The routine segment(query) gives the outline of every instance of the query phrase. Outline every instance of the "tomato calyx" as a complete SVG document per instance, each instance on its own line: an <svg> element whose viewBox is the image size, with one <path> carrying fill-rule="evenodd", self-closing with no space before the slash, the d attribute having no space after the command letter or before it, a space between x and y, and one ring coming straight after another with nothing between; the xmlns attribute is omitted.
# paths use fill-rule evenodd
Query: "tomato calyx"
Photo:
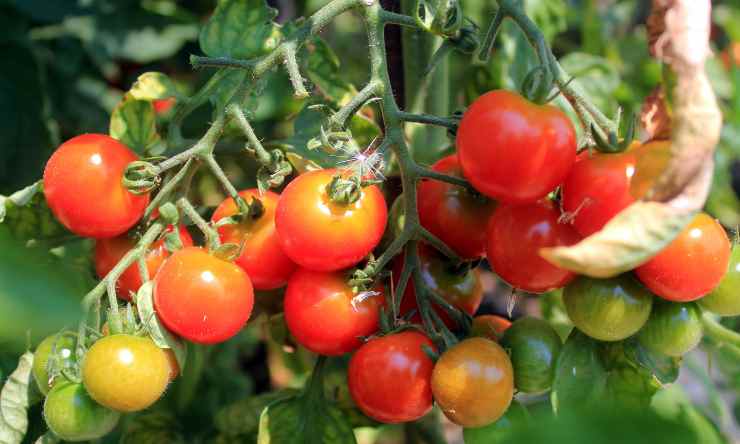
<svg viewBox="0 0 740 444"><path fill-rule="evenodd" d="M633 142L635 133L636 123L636 116L631 114L626 120L626 126L623 132L623 137L620 137L619 131L609 131L605 138L597 128L591 123L590 132L594 140L596 149L603 153L617 153L625 151Z"/></svg>
<svg viewBox="0 0 740 444"><path fill-rule="evenodd" d="M521 95L531 102L540 105L544 104L553 99L549 97L554 85L555 80L549 68L544 65L538 65L529 71L526 75L520 87L520 91Z"/></svg>
<svg viewBox="0 0 740 444"><path fill-rule="evenodd" d="M133 194L142 195L151 191L161 183L161 179L159 175L160 171L158 167L145 159L143 160L137 160L132 162L127 165L123 175L121 184Z"/></svg>
<svg viewBox="0 0 740 444"><path fill-rule="evenodd" d="M338 204L345 205L349 205L359 200L361 193L361 179L357 176L343 177L339 174L334 176L326 187L326 191L331 201Z"/></svg>

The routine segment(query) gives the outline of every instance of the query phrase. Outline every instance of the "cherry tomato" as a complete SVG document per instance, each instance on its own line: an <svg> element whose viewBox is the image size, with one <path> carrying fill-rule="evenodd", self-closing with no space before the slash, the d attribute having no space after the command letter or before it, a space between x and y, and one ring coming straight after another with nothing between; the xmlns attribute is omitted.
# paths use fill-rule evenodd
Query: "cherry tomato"
<svg viewBox="0 0 740 444"><path fill-rule="evenodd" d="M644 327L639 332L638 339L641 344L650 349L669 356L680 357L697 346L702 337L701 312L693 302L684 304L658 300L653 306L651 315Z"/></svg>
<svg viewBox="0 0 740 444"><path fill-rule="evenodd" d="M514 385L512 364L506 351L499 344L484 338L475 337L466 339L455 345L442 354L435 364L432 376L432 391L435 400L443 412L452 422L467 427L480 427L498 420L507 410L513 398Z"/></svg>
<svg viewBox="0 0 740 444"><path fill-rule="evenodd" d="M508 319L497 315L481 315L473 318L472 326L470 332L471 336L483 337L494 341L498 341L512 324Z"/></svg>
<svg viewBox="0 0 740 444"><path fill-rule="evenodd" d="M430 411L432 407L431 377L434 364L421 347L425 345L435 350L430 339L418 331L408 330L371 340L359 348L351 358L348 371L348 382L351 396L362 412L375 420L386 423L396 423L412 421L420 418Z"/></svg>
<svg viewBox="0 0 740 444"><path fill-rule="evenodd" d="M295 262L305 268L320 271L334 271L348 268L358 263L370 253L379 242L384 232L387 220L387 210L385 200L378 186L367 186L362 189L360 197L356 202L346 205L332 202L327 192L327 186L335 175L339 174L337 170L328 169L304 173L292 181L282 193L277 206L275 222L279 238L284 252Z"/></svg>
<svg viewBox="0 0 740 444"><path fill-rule="evenodd" d="M419 248L420 268L422 279L426 288L437 293L452 305L470 315L474 314L480 306L483 296L483 291L479 269L472 269L462 273L452 270L448 261L439 253L431 247L424 246ZM400 307L400 315L404 316L413 310L418 310L411 319L414 322L420 323L421 319L416 301L415 288L411 278L404 292ZM434 306L435 310L446 325L451 328L456 326L455 322L449 316L445 310L440 307ZM398 257L394 265L393 276L396 286L400 277L403 265L403 257Z"/></svg>
<svg viewBox="0 0 740 444"><path fill-rule="evenodd" d="M142 410L150 406L159 399L164 392L170 380L170 367L165 351L156 346L150 338L123 334L117 334L101 338L93 344L86 354L82 364L82 377L85 388L93 399L105 407L122 412L133 412Z"/></svg>
<svg viewBox="0 0 740 444"><path fill-rule="evenodd" d="M50 376L48 370L49 361L52 356L52 351L56 362L57 370L65 369L71 369L76 360L75 349L76 351L76 335L72 332L67 331L51 335L42 340L37 347L34 356L32 368L32 372L37 385L41 393L45 395L48 393L50 388L56 381L50 381Z"/></svg>
<svg viewBox="0 0 740 444"><path fill-rule="evenodd" d="M646 263L635 269L636 274L642 283L657 295L667 300L678 302L687 302L701 298L717 287L728 269L731 247L729 240L722 226L714 219L704 213L700 213L693 220L668 246Z"/></svg>
<svg viewBox="0 0 740 444"><path fill-rule="evenodd" d="M511 359L514 371L515 385L518 390L525 393L539 393L550 389L554 376L556 365L562 346L560 337L550 324L544 320L531 317L527 317L516 320L511 327L506 330L501 341L501 345L510 351Z"/></svg>
<svg viewBox="0 0 740 444"><path fill-rule="evenodd" d="M43 415L48 428L61 440L74 442L96 440L110 433L116 426L120 417L119 413L98 404L89 396L82 384L67 382L63 382L53 387L44 401Z"/></svg>
<svg viewBox="0 0 740 444"><path fill-rule="evenodd" d="M699 300L699 304L704 308L716 314L723 316L735 316L740 315L740 295L737 290L740 289L740 248L736 246L732 249L728 270L718 286L709 294Z"/></svg>
<svg viewBox="0 0 740 444"><path fill-rule="evenodd" d="M254 296L252 285L248 276L241 268L230 262L217 258L200 247L187 247L176 252L166 260L155 278L153 294L155 311L166 327L186 339L196 343L211 344L225 341L238 333L244 326L249 318L253 308Z"/></svg>
<svg viewBox="0 0 740 444"><path fill-rule="evenodd" d="M125 189L121 183L126 166L139 158L124 145L109 136L100 134L85 134L73 138L62 144L52 155L45 168L43 178L44 192L48 205L58 220L71 231L81 236L97 238L108 238L122 234L134 225L142 216L149 201L148 194L136 195Z"/></svg>
<svg viewBox="0 0 740 444"><path fill-rule="evenodd" d="M429 179L420 182L418 186L418 209L420 221L423 227L439 238L455 251L463 259L474 260L484 256L486 248L486 240L485 229L487 222L495 207L495 202L481 195L473 193L461 187L435 180ZM450 155L439 160L432 166L432 170L457 177L463 177L456 155Z"/></svg>
<svg viewBox="0 0 740 444"><path fill-rule="evenodd" d="M576 155L576 134L572 123L562 111L551 105L539 106L512 92L501 90L494 90L483 95L473 102L464 114L457 131L456 144L461 167L465 176L478 191L501 202L516 204L533 203L545 196L564 180L573 165Z"/></svg>
<svg viewBox="0 0 740 444"><path fill-rule="evenodd" d="M169 377L170 381L175 380L180 373L180 369L179 364L173 350L171 349L162 349L165 353L168 361L169 367ZM103 336L108 336L110 333L109 325L106 321L101 328L101 332Z"/></svg>
<svg viewBox="0 0 740 444"><path fill-rule="evenodd" d="M360 337L369 336L377 331L379 324L379 308L384 304L383 293L374 291L355 295L347 282L348 277L342 272L318 272L299 268L290 278L286 291L284 302L285 319L290 332L301 345L316 353L326 355L340 355L357 349L361 344Z"/></svg>
<svg viewBox="0 0 740 444"><path fill-rule="evenodd" d="M256 219L246 220L238 224L221 226L218 230L222 242L229 243L243 244L242 254L235 261L249 276L256 290L270 290L284 286L296 267L295 263L289 259L282 249L275 228L275 211L279 197L275 192L267 191L264 195L260 195L257 189L240 191L239 195L248 202L255 198L260 200L264 212ZM212 217L212 221L217 222L223 218L237 213L238 209L233 199L228 198L219 205Z"/></svg>
<svg viewBox="0 0 740 444"><path fill-rule="evenodd" d="M166 98L153 100L152 105L153 103L154 110L156 114L165 114L170 111L176 102L176 97L170 97Z"/></svg>
<svg viewBox="0 0 740 444"><path fill-rule="evenodd" d="M524 406L514 399L508 409L500 419L486 426L474 428L464 428L463 435L465 444L488 444L504 442L511 432L516 427L521 427L531 421L531 416Z"/></svg>
<svg viewBox="0 0 740 444"><path fill-rule="evenodd" d="M95 252L95 267L98 277L102 279L113 269L124 255L136 245L136 241L125 235L107 239L100 239L96 241ZM136 293L142 284L138 264L134 263L125 270L116 283L117 296L124 300L131 300L131 295ZM160 239L152 244L145 258L150 278L154 278L161 265L170 254L165 245L164 239ZM178 232L182 244L186 247L194 245L192 238L184 226L180 226ZM167 226L166 233L174 230L173 226Z"/></svg>
<svg viewBox="0 0 740 444"><path fill-rule="evenodd" d="M488 227L488 259L494 271L505 281L513 287L534 293L541 293L564 286L576 276L571 272L553 265L539 255L539 250L544 247L567 246L577 242L580 238L570 225L558 222L559 213L552 202L546 200L532 204L519 206L499 205L490 220Z"/></svg>
<svg viewBox="0 0 740 444"><path fill-rule="evenodd" d="M640 330L645 324L649 318L653 301L653 295L643 287L629 274L624 274L619 276L607 279L596 279L582 276L566 286L563 292L563 300L568 316L576 327L590 337L605 341L615 341L625 339Z"/></svg>

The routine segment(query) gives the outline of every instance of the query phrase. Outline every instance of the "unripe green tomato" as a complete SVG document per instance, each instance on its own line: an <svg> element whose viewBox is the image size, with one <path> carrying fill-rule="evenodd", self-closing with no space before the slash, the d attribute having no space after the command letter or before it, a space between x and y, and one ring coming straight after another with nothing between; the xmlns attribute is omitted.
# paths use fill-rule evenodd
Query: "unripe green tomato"
<svg viewBox="0 0 740 444"><path fill-rule="evenodd" d="M713 291L703 298L699 299L699 304L706 309L721 316L735 316L740 315L740 247L733 247L727 272L718 285Z"/></svg>
<svg viewBox="0 0 740 444"><path fill-rule="evenodd" d="M47 366L52 350L54 350L59 359L60 368L67 368L71 366L75 359L76 335L72 332L67 331L52 335L47 337L39 343L34 354L34 359L32 367L32 372L37 385L42 394L46 395L49 391L49 376Z"/></svg>
<svg viewBox="0 0 740 444"><path fill-rule="evenodd" d="M525 317L516 321L505 332L501 341L503 347L510 350L510 355L514 372L514 379L515 387L520 391L526 393L539 393L550 389L554 375L555 367L562 345L561 339L555 330L551 327L549 323L541 319L530 317Z"/></svg>
<svg viewBox="0 0 740 444"><path fill-rule="evenodd" d="M567 314L578 329L592 338L605 341L616 341L624 339L636 333L648 321L653 301L653 294L646 289L630 274L623 274L616 277L605 279L597 279L581 276L564 288L563 299Z"/></svg>
<svg viewBox="0 0 740 444"><path fill-rule="evenodd" d="M109 433L117 424L120 416L118 412L105 408L90 398L82 384L69 382L60 382L50 390L45 400L43 413L47 425L52 432L60 438L66 441L84 441L98 439Z"/></svg>
<svg viewBox="0 0 740 444"><path fill-rule="evenodd" d="M515 427L520 427L524 424L526 424L532 419L526 408L516 400L512 400L511 404L503 416L496 421L486 426L474 428L464 428L463 435L465 444L494 444L504 439L511 431Z"/></svg>
<svg viewBox="0 0 740 444"><path fill-rule="evenodd" d="M658 301L654 305L649 319L638 335L639 342L644 346L655 351L669 356L678 357L683 355L698 345L702 337L701 312L694 303L675 303L667 301Z"/></svg>

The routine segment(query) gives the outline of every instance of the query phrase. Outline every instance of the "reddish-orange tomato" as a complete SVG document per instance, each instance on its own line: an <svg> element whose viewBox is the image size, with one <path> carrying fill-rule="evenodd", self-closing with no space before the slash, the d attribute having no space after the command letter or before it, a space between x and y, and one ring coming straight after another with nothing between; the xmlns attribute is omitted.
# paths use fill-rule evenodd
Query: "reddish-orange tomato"
<svg viewBox="0 0 740 444"><path fill-rule="evenodd" d="M85 134L73 138L62 144L52 155L45 167L43 178L44 194L49 207L58 220L71 231L81 236L97 238L107 238L117 236L127 231L141 218L149 201L149 194L136 195L128 191L121 183L125 169L128 164L138 159L135 153L113 138L102 134Z"/></svg>
<svg viewBox="0 0 740 444"><path fill-rule="evenodd" d="M167 97L169 98L157 99L152 102L156 114L164 114L168 112L172 109L176 102L176 97Z"/></svg>
<svg viewBox="0 0 740 444"><path fill-rule="evenodd" d="M281 194L276 211L276 227L283 251L296 263L305 268L318 271L334 271L348 268L355 265L368 255L377 245L382 237L387 221L387 210L385 200L379 188L373 185L364 187L358 200L350 204L332 203L327 190L327 186L335 175L340 174L338 170L327 169L304 173L292 181Z"/></svg>
<svg viewBox="0 0 740 444"><path fill-rule="evenodd" d="M503 334L512 324L512 322L505 318L497 315L481 315L473 318L473 321L471 331L471 336L475 336L482 337L497 341L501 338Z"/></svg>
<svg viewBox="0 0 740 444"><path fill-rule="evenodd" d="M676 302L687 302L701 298L713 290L720 282L727 271L731 252L730 242L724 229L716 220L704 213L700 213L693 220L671 243L652 259L635 270L637 276L644 285L661 298Z"/></svg>
<svg viewBox="0 0 740 444"><path fill-rule="evenodd" d="M376 291L355 295L347 282L348 277L342 272L318 272L299 268L290 278L286 291L284 302L285 320L290 331L299 344L316 353L326 355L340 355L354 350L362 345L359 338L369 336L378 330L379 322L379 309L385 303L382 292Z"/></svg>
<svg viewBox="0 0 740 444"><path fill-rule="evenodd" d="M495 202L482 195L471 192L461 187L440 181L428 179L420 182L418 186L418 208L420 221L422 226L438 237L464 259L474 260L484 256L486 248L486 239L485 230L488 219L495 208ZM439 160L431 167L435 171L462 178L462 171L459 166L457 156L452 154Z"/></svg>
<svg viewBox="0 0 740 444"><path fill-rule="evenodd" d="M253 288L247 274L235 264L218 258L199 247L188 247L177 251L165 261L155 277L153 295L155 311L160 319L168 329L188 340L198 343L209 344L222 342L236 335L246 323L252 311L254 300Z"/></svg>
<svg viewBox="0 0 740 444"><path fill-rule="evenodd" d="M224 225L218 229L221 241L227 243L243 244L242 252L235 262L247 272L256 290L269 290L284 286L290 276L296 268L295 264L282 250L275 227L275 211L279 197L275 192L267 191L264 195L260 195L258 189L247 189L238 194L248 202L252 199L259 199L262 204L264 212L256 219L248 219L238 224ZM239 211L233 199L227 198L217 208L212 217L212 221L216 222L225 217L233 215Z"/></svg>
<svg viewBox="0 0 740 444"><path fill-rule="evenodd" d="M494 271L505 281L516 288L534 293L540 293L564 286L575 277L574 273L551 264L539 255L540 248L573 245L579 240L579 236L569 224L559 222L559 212L551 201L544 200L533 204L516 206L506 205L499 205L490 220L488 228L488 259Z"/></svg>
<svg viewBox="0 0 740 444"><path fill-rule="evenodd" d="M136 241L125 235L107 239L97 239L95 247L95 268L99 279L105 277L127 252L135 246ZM125 270L116 283L117 296L124 300L131 300L132 293L136 293L142 284L141 278L138 268L138 264L134 263ZM170 254L164 243L164 239L160 239L152 244L149 251L146 255L146 262L149 275L152 280L163 263ZM191 237L185 226L180 226L178 232L182 244L186 247L194 245ZM173 226L168 226L165 232L173 232Z"/></svg>
<svg viewBox="0 0 740 444"><path fill-rule="evenodd" d="M413 329L385 336L371 340L358 349L351 359L348 370L348 383L351 396L362 412L375 420L386 423L396 423L412 421L420 418L430 411L432 407L431 379L434 363L421 348L425 345L435 350L431 340L423 334Z"/></svg>
<svg viewBox="0 0 740 444"><path fill-rule="evenodd" d="M721 58L724 65L727 70L730 70L734 66L740 67L740 41L735 41L730 44L721 54Z"/></svg>

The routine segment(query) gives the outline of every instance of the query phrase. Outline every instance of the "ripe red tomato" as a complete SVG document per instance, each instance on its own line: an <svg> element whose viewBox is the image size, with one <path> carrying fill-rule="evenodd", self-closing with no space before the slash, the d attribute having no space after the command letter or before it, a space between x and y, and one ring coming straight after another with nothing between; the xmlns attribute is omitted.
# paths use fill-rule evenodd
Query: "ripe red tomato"
<svg viewBox="0 0 740 444"><path fill-rule="evenodd" d="M379 309L384 303L383 293L367 293L364 299L353 292L347 281L347 276L342 272L318 272L299 268L290 278L286 291L284 302L285 319L290 332L301 345L316 353L326 355L340 355L357 349L361 344L360 337L369 336L377 331L379 324Z"/></svg>
<svg viewBox="0 0 740 444"><path fill-rule="evenodd" d="M418 186L418 207L420 222L422 226L438 237L464 259L474 260L484 256L486 247L485 227L489 218L496 206L495 202L481 195L473 193L461 187L435 180L429 179L420 182ZM453 176L462 177L462 171L459 166L457 156L452 154L439 160L432 166L433 170Z"/></svg>
<svg viewBox="0 0 740 444"><path fill-rule="evenodd" d="M494 271L505 281L516 288L535 293L540 293L564 286L573 279L575 275L548 262L539 255L539 250L544 247L565 246L571 245L579 241L579 236L569 224L559 223L559 212L551 201L545 200L533 204L519 206L499 205L488 223L488 259Z"/></svg>
<svg viewBox="0 0 740 444"><path fill-rule="evenodd" d="M493 90L481 96L471 104L463 116L458 128L456 142L461 167L465 176L475 188L484 194L501 202L518 204L534 202L545 196L564 180L575 160L577 147L575 128L564 112L551 105L540 106L532 103L515 93L502 90Z"/></svg>
<svg viewBox="0 0 740 444"><path fill-rule="evenodd" d="M71 231L81 236L97 238L108 238L122 234L134 225L142 216L149 201L149 194L135 195L124 188L121 182L126 166L139 158L124 145L109 136L100 134L85 134L73 138L62 144L52 155L45 167L43 178L44 192L48 205L58 220Z"/></svg>
<svg viewBox="0 0 740 444"><path fill-rule="evenodd" d="M483 337L498 342L505 332L512 324L512 322L505 318L497 315L481 315L473 318L470 334L472 336Z"/></svg>
<svg viewBox="0 0 740 444"><path fill-rule="evenodd" d="M721 225L707 214L701 212L693 220L670 244L648 262L635 269L636 274L642 283L658 296L674 302L687 302L701 298L713 290L720 282L727 271L730 258L731 246L726 233Z"/></svg>
<svg viewBox="0 0 740 444"><path fill-rule="evenodd" d="M187 247L176 252L168 258L158 272L154 281L154 306L157 314L166 327L186 339L198 343L209 344L222 342L236 335L246 323L252 311L254 300L253 289L248 275L238 266L230 262L217 258L200 247Z"/></svg>
<svg viewBox="0 0 740 444"><path fill-rule="evenodd" d="M338 172L335 168L304 173L292 181L281 194L276 211L276 227L283 250L293 261L305 268L320 271L333 271L348 268L358 263L372 251L381 239L387 222L387 210L385 200L379 188L373 185L362 188L360 199L353 203L345 205L332 202L327 192L327 186Z"/></svg>
<svg viewBox="0 0 740 444"><path fill-rule="evenodd" d="M275 192L267 191L264 195L260 195L257 189L240 191L239 195L248 202L255 197L261 201L264 211L260 218L245 220L238 224L224 225L218 229L221 241L227 243L244 244L241 255L234 262L247 272L256 290L269 290L284 286L296 267L295 263L282 251L275 227L275 211L279 197ZM238 209L233 199L228 198L218 206L212 217L212 221L216 222L223 218L237 213Z"/></svg>
<svg viewBox="0 0 740 444"><path fill-rule="evenodd" d="M359 348L351 358L348 370L348 383L351 396L362 412L375 420L386 423L396 423L412 421L420 418L432 409L431 378L434 364L422 349L423 344L435 349L430 339L420 332L412 330L402 332L385 336L371 340Z"/></svg>
<svg viewBox="0 0 740 444"><path fill-rule="evenodd" d="M98 277L102 279L110 272L125 254L135 246L136 242L125 234L114 238L96 240L95 249L95 267ZM134 263L125 270L116 283L117 296L124 300L131 300L131 295L136 293L142 284L141 278L138 268L138 264ZM154 278L161 265L170 254L165 246L164 239L160 239L152 244L146 256L147 267L150 278ZM184 226L180 226L178 232L181 241L184 247L193 246L192 237ZM168 226L165 232L171 232L175 228Z"/></svg>

